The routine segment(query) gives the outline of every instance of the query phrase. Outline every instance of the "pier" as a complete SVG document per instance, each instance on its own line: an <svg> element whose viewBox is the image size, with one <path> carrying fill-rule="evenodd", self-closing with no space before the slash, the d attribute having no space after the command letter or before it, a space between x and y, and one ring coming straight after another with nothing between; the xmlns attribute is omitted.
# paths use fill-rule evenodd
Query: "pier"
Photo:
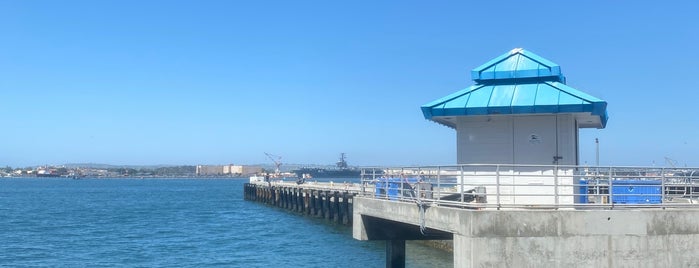
<svg viewBox="0 0 699 268"><path fill-rule="evenodd" d="M472 70L471 77L475 84L421 106L425 119L456 130L457 164L448 166L397 167L365 168L361 174L361 182L342 196L352 196L348 211L336 212L339 190L326 189L314 190L305 185L291 186L246 186L246 198L259 199L277 206L306 209L306 214L317 214L320 209L325 217L333 218L350 212L354 238L360 240L386 240L386 267L405 267L405 240L452 240L454 267L699 267L699 168L685 168L587 166L579 165L579 128L605 128L608 122L607 102L567 85L560 65L518 47Z"/></svg>
<svg viewBox="0 0 699 268"><path fill-rule="evenodd" d="M353 198L362 191L358 185L340 183L308 182L300 185L293 182L276 181L271 183L263 182L246 183L244 186L244 199L259 202L291 211L304 215L325 219L336 224L348 225L352 225L353 211Z"/></svg>
<svg viewBox="0 0 699 268"><path fill-rule="evenodd" d="M371 168L363 169L361 183L329 183L259 182L244 184L245 199L285 209L306 216L321 218L333 223L353 226L353 238L361 240L386 240L386 267L403 267L405 263L405 241L410 240L444 240L452 242L455 267L507 266L536 267L592 266L607 267L630 266L653 267L691 267L699 265L696 243L699 239L699 186L699 169L675 169L651 167L607 167L504 165L455 165L451 166Z"/></svg>

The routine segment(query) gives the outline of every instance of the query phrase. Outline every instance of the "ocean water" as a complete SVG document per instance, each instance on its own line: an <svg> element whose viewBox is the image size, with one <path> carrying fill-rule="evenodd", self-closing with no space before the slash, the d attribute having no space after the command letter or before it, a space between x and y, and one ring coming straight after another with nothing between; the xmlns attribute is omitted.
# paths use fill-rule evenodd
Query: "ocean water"
<svg viewBox="0 0 699 268"><path fill-rule="evenodd" d="M381 241L358 241L351 238L351 227L329 224L325 220L301 216L281 209L243 200L243 179L93 179L75 180L54 178L38 179L14 179L0 178L0 267L300 267L384 267L385 258L384 245ZM451 254L415 243L407 242L407 267L453 267Z"/></svg>

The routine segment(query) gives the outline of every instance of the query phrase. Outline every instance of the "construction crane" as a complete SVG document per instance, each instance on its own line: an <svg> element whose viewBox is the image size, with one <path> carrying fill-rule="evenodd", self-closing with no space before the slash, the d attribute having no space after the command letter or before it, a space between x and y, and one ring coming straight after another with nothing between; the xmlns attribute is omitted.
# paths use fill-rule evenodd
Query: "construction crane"
<svg viewBox="0 0 699 268"><path fill-rule="evenodd" d="M278 156L271 154L265 152L265 154L268 158L274 162L275 166L275 175L281 174L280 173L280 167L282 164L281 160L281 156Z"/></svg>
<svg viewBox="0 0 699 268"><path fill-rule="evenodd" d="M677 166L677 161L673 159L668 157L664 157L665 159L666 164L669 164L672 168L676 168Z"/></svg>

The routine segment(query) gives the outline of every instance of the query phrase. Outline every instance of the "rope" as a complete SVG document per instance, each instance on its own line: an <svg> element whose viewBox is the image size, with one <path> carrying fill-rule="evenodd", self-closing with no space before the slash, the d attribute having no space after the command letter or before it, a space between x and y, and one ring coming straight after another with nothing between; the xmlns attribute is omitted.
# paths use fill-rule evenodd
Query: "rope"
<svg viewBox="0 0 699 268"><path fill-rule="evenodd" d="M411 190L410 192L412 195L418 208L419 212L419 217L420 231L422 235L427 236L428 236L425 220L425 216L426 208L430 205L424 202L423 202L420 196L420 195L415 192L416 187L411 186ZM418 188L420 184L415 184Z"/></svg>
<svg viewBox="0 0 699 268"><path fill-rule="evenodd" d="M419 198L415 200L417 201L416 202L419 210L419 215L420 231L422 235L427 236L427 233L425 221L425 213L427 205L428 204L423 203Z"/></svg>

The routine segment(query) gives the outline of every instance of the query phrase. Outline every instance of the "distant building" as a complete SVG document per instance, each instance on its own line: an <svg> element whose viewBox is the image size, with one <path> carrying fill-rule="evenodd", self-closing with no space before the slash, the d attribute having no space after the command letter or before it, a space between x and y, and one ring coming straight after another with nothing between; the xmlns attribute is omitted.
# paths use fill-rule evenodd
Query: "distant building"
<svg viewBox="0 0 699 268"><path fill-rule="evenodd" d="M196 175L199 176L223 175L223 166L219 165L197 165L196 168Z"/></svg>
<svg viewBox="0 0 699 268"><path fill-rule="evenodd" d="M234 173L232 171L232 167L235 167L232 165L223 165L222 168L222 174L230 174Z"/></svg>
<svg viewBox="0 0 699 268"><path fill-rule="evenodd" d="M262 168L258 166L238 165L228 164L230 165L196 165L196 175L199 176L245 176L261 172Z"/></svg>
<svg viewBox="0 0 699 268"><path fill-rule="evenodd" d="M237 171L236 173L241 175L244 176L250 175L263 172L262 171L262 167L258 166L250 166L244 165L240 166L235 166L240 168L238 173Z"/></svg>

